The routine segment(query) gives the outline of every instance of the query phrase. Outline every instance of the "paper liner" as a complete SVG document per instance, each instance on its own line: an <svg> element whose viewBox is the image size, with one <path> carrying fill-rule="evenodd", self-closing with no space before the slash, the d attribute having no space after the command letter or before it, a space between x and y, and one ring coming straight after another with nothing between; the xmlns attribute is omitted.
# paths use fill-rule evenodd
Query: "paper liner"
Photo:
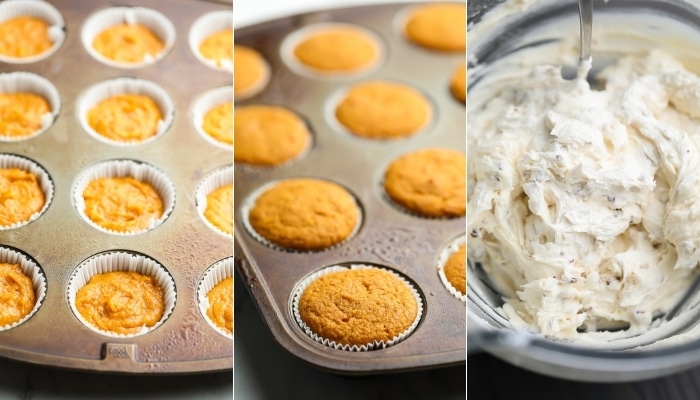
<svg viewBox="0 0 700 400"><path fill-rule="evenodd" d="M453 240L448 246L443 249L438 258L437 265L438 276L445 287L454 297L466 304L467 294L459 292L447 279L444 272L444 267L450 256L451 256L457 252L460 246L466 244L466 235L463 235Z"/></svg>
<svg viewBox="0 0 700 400"><path fill-rule="evenodd" d="M250 222L249 217L250 212L259 196L279 183L284 181L285 179L278 180L270 182L260 187L250 194L244 202L241 208L241 216L242 222L247 232L256 240L260 243L274 250L300 254L305 253L318 253L334 249L343 245L355 237L363 222L364 214L358 198L347 187L336 182L321 178L301 177L302 178L314 179L333 183L342 187L354 198L358 211L358 219L355 226L347 238L331 246L321 249L308 251L283 247L273 243L265 238L255 231ZM292 180L297 178L288 178Z"/></svg>
<svg viewBox="0 0 700 400"><path fill-rule="evenodd" d="M285 37L280 47L280 55L283 62L292 70L296 73L303 76L315 79L333 81L354 78L367 75L379 69L386 59L386 53L384 41L378 34L365 27L354 24L338 22L330 22L328 23L320 23L309 25L291 33ZM377 57L373 62L366 66L353 71L345 72L330 72L313 68L305 64L298 60L294 53L295 48L303 41L317 33L327 30L333 28L349 28L357 31L369 38L374 45Z"/></svg>
<svg viewBox="0 0 700 400"><path fill-rule="evenodd" d="M234 94L234 100L239 101L247 99L252 97L260 93L266 88L270 81L272 73L270 64L259 51L248 46L244 46L252 49L258 53L262 60L262 65L261 78L253 85L245 90L241 90L236 94ZM234 58L235 56L235 47L234 49Z"/></svg>
<svg viewBox="0 0 700 400"><path fill-rule="evenodd" d="M233 12L223 10L208 13L203 15L196 20L190 28L189 37L189 46L194 55L203 63L213 69L222 71L233 72L233 67L232 60L228 59L216 60L212 60L204 57L199 50L200 45L205 39L211 35L227 29L233 29Z"/></svg>
<svg viewBox="0 0 700 400"><path fill-rule="evenodd" d="M72 191L75 206L82 219L96 229L111 234L123 236L135 235L152 230L164 222L170 215L174 209L176 197L173 184L165 174L151 165L138 161L125 159L105 161L92 166L82 172L75 181ZM127 232L120 232L105 228L92 221L84 212L85 202L82 194L89 183L94 180L104 178L129 177L148 183L157 191L161 198L164 208L163 214L159 219L153 220L148 228L139 231Z"/></svg>
<svg viewBox="0 0 700 400"><path fill-rule="evenodd" d="M117 68L128 69L135 69L153 64L164 57L173 47L176 36L176 30L171 21L161 13L151 9L142 7L110 7L97 12L88 18L81 29L81 40L85 49L93 58L106 65ZM131 25L136 24L142 24L151 30L164 44L164 49L155 56L147 55L141 63L127 63L117 62L105 57L95 50L92 45L95 37L104 30L115 25L123 23Z"/></svg>
<svg viewBox="0 0 700 400"><path fill-rule="evenodd" d="M305 334L317 342L326 346L339 350L359 352L381 349L392 346L406 339L417 327L421 319L423 311L423 301L420 294L414 285L398 273L390 269L376 266L361 264L353 264L348 267L340 266L330 266L314 273L301 281L294 290L292 296L292 311L295 321ZM348 270L349 269L373 269L375 268L385 270L395 275L409 287L416 301L417 307L417 314L412 324L403 332L388 341L376 341L359 346L355 345L340 344L329 339L325 339L315 334L308 325L302 321L299 311L299 301L302 294L311 283L317 279L332 272Z"/></svg>
<svg viewBox="0 0 700 400"><path fill-rule="evenodd" d="M208 317L207 312L210 305L208 300L207 295L218 283L233 276L233 257L229 257L215 263L206 270L198 285L197 292L198 307L202 315L208 324L215 330L222 335L232 339L233 338L233 334L218 326Z"/></svg>
<svg viewBox="0 0 700 400"><path fill-rule="evenodd" d="M232 86L225 86L208 91L196 101L192 109L192 121L196 131L209 143L219 148L229 151L233 151L233 144L224 143L216 139L203 130L203 123L204 115L213 108L223 103L229 102L233 105L234 95Z"/></svg>
<svg viewBox="0 0 700 400"><path fill-rule="evenodd" d="M176 290L174 280L168 271L158 262L145 255L134 253L115 251L95 255L80 264L74 271L68 282L67 299L74 314L80 322L90 329L105 336L116 337L133 337L145 334L155 329L164 323L171 314L175 306L176 300ZM75 306L77 292L88 283L93 276L114 271L126 271L137 272L144 275L154 276L164 292L164 312L159 322L149 328L145 326L138 333L130 334L121 334L99 329L87 321L78 311Z"/></svg>
<svg viewBox="0 0 700 400"><path fill-rule="evenodd" d="M15 0L0 2L0 23L21 16L31 16L45 21L48 25L48 34L49 38L53 43L52 47L43 53L29 57L12 57L5 55L0 55L0 62L15 64L27 64L37 62L45 59L51 56L60 48L64 41L66 35L65 30L66 24L60 12L53 6L49 2L40 0Z"/></svg>
<svg viewBox="0 0 700 400"><path fill-rule="evenodd" d="M30 135L19 137L12 137L0 135L0 142L15 142L27 140L38 136L45 132L54 122L58 116L61 108L60 96L55 86L48 80L38 75L27 72L10 72L6 73L0 73L0 93L6 94L23 92L28 93L32 93L44 98L48 102L51 112L44 114L41 118L41 128ZM21 0L13 0L10 2Z"/></svg>
<svg viewBox="0 0 700 400"><path fill-rule="evenodd" d="M39 164L25 157L9 154L0 154L0 169L17 168L31 173L36 176L37 182L43 193L45 201L44 205L39 211L32 214L28 220L14 223L7 226L0 226L0 231L18 228L28 224L34 221L44 214L52 202L54 193L54 185L52 180L47 171Z"/></svg>
<svg viewBox="0 0 700 400"><path fill-rule="evenodd" d="M195 195L195 201L197 212L201 218L208 227L216 232L229 238L233 238L233 235L223 231L210 222L204 215L207 205L207 195L220 187L233 184L233 166L229 166L215 171L206 176L197 187Z"/></svg>
<svg viewBox="0 0 700 400"><path fill-rule="evenodd" d="M10 247L0 246L0 263L19 264L23 273L32 280L35 296L35 304L32 310L20 320L11 324L0 326L0 331L4 331L20 325L32 317L38 311L42 304L46 294L47 286L47 279L41 267L30 257Z"/></svg>
<svg viewBox="0 0 700 400"><path fill-rule="evenodd" d="M135 146L149 143L163 136L173 123L175 112L175 105L166 91L158 85L147 80L132 78L117 78L98 83L90 87L79 97L76 109L78 119L82 128L91 136L104 143L121 147ZM98 133L89 125L87 118L88 112L103 100L122 94L143 95L150 97L156 104L160 110L163 118L159 122L156 134L143 140L138 141L123 141L113 140Z"/></svg>

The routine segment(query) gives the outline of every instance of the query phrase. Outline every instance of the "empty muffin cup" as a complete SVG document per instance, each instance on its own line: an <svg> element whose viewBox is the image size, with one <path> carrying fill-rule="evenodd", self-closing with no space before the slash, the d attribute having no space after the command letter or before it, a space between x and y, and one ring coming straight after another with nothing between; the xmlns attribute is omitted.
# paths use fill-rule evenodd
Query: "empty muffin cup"
<svg viewBox="0 0 700 400"><path fill-rule="evenodd" d="M192 118L195 129L207 142L219 148L229 151L233 151L233 101L234 95L232 86L225 86L208 91L197 100L192 109Z"/></svg>
<svg viewBox="0 0 700 400"><path fill-rule="evenodd" d="M233 57L232 53L233 45L233 14L229 11L215 11L203 15L196 20L190 29L189 36L189 46L195 56L204 64L216 70L233 72Z"/></svg>
<svg viewBox="0 0 700 400"><path fill-rule="evenodd" d="M48 58L60 48L65 39L65 22L60 12L48 2L39 0L16 0L12 1L5 1L0 3L0 62L12 64L25 64L37 62ZM31 29L32 35L24 35L18 40L18 35L10 35L12 28L9 24L25 25L22 27ZM12 36L12 40L5 42L3 37L8 38Z"/></svg>
<svg viewBox="0 0 700 400"><path fill-rule="evenodd" d="M209 228L220 234L230 238L233 238L233 167L229 166L215 171L206 176L201 182L196 190L195 201L198 214Z"/></svg>
<svg viewBox="0 0 700 400"><path fill-rule="evenodd" d="M37 163L27 158L11 154L0 154L0 180L4 181L3 188L0 192L0 230L16 229L36 220L46 212L53 199L54 191L54 184L47 171Z"/></svg>
<svg viewBox="0 0 700 400"><path fill-rule="evenodd" d="M203 317L212 328L221 334L229 338L233 338L233 321L232 317L233 307L233 287L231 284L230 293L227 285L229 279L233 279L233 258L229 257L215 263L207 269L199 283L197 290L198 305ZM231 328L229 329L226 324L230 318L231 322ZM226 304L218 304L222 301L227 302Z"/></svg>
<svg viewBox="0 0 700 400"><path fill-rule="evenodd" d="M3 311L0 315L0 319L4 321L0 326L0 332L19 326L33 316L40 308L45 296L47 288L47 282L45 274L36 261L24 253L10 247L0 246L0 273L7 274L3 279L7 278L7 283L12 294L11 298L3 300Z"/></svg>
<svg viewBox="0 0 700 400"><path fill-rule="evenodd" d="M0 110L0 142L14 142L26 140L36 137L44 133L53 123L58 116L61 107L60 96L55 86L48 80L38 75L27 72L10 72L0 74L0 102L4 110ZM5 120L4 116L10 110L11 119Z"/></svg>

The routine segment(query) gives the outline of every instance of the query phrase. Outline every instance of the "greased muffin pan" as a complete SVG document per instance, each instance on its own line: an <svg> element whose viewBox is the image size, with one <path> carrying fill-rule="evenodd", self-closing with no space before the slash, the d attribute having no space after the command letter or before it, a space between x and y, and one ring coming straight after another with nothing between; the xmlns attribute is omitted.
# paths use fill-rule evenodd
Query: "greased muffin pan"
<svg viewBox="0 0 700 400"><path fill-rule="evenodd" d="M425 148L443 148L466 151L465 105L451 95L450 82L455 71L464 61L465 53L431 51L409 42L402 33L406 15L416 3L401 4L365 6L316 12L271 21L235 30L235 44L256 49L268 63L270 80L258 93L235 101L236 111L248 105L278 105L292 111L306 121L311 133L312 147L298 158L276 167L262 167L236 163L234 167L235 265L275 340L291 354L319 368L338 374L361 375L440 367L463 363L466 359L466 304L442 283L437 267L456 242L464 238L466 218L426 218L407 212L387 199L382 186L383 175L391 162L406 153ZM293 307L295 291L307 284L309 278L331 266L347 267L360 264L389 268L417 289L423 308L418 325L399 343L366 351L349 351L314 341L295 321ZM355 197L360 208L361 225L349 238L323 251L295 251L272 246L251 230L247 214L254 199L271 184L290 178L316 178L336 183L345 188ZM344 130L334 118L334 108L340 97L350 86L375 79L404 83L426 96L432 111L429 123L412 136L395 140L375 140L360 138ZM300 69L299 65L289 61L289 41L317 27L337 24L359 27L378 39L381 50L378 64L355 75L321 76Z"/></svg>
<svg viewBox="0 0 700 400"><path fill-rule="evenodd" d="M46 171L53 185L53 196L44 212L25 226L0 230L0 255L37 264L45 281L45 295L36 313L16 326L0 331L0 356L33 363L67 368L110 372L164 374L230 370L233 365L233 337L213 327L200 309L200 286L212 286L210 268L232 260L233 245L231 237L208 226L199 215L196 192L200 184L210 175L232 166L231 149L205 140L193 124L193 108L197 100L209 91L232 86L232 71L206 65L193 53L188 40L190 29L198 18L213 12L231 12L231 1L172 0L167 2L146 0L118 5L147 8L161 13L175 28L172 46L163 56L144 66L125 68L107 65L94 58L86 50L81 38L82 29L91 15L117 5L105 0L86 1L54 0L50 2L60 13L65 23L63 44L51 55L30 63L0 63L0 77L20 71L41 76L56 88L60 101L47 130L25 140L0 142L0 153L10 155L7 159L28 159ZM168 289L167 307L172 309L154 330L134 336L109 335L87 327L73 312L69 293L79 274L88 278L94 273L82 274L94 262L109 259L95 271L119 269L117 259L133 259L133 253L151 264L135 266L137 271L153 269ZM172 186L172 208L158 226L138 234L116 234L89 224L78 212L74 191L81 175L102 164L118 164L129 159L131 167L150 166ZM119 145L87 133L78 111L81 98L95 85L123 78L127 81L143 80L161 88L174 107L165 117L164 132L154 139L138 145Z"/></svg>

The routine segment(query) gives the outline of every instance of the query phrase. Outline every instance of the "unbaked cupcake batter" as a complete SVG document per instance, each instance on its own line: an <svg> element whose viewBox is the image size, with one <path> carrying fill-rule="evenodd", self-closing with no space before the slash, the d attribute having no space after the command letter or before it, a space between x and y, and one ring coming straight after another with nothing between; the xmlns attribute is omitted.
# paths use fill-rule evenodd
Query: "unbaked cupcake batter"
<svg viewBox="0 0 700 400"><path fill-rule="evenodd" d="M18 58L26 58L36 56L49 50L54 45L48 34L48 24L44 21L38 18L30 16L20 16L0 22L0 54L6 56Z"/></svg>

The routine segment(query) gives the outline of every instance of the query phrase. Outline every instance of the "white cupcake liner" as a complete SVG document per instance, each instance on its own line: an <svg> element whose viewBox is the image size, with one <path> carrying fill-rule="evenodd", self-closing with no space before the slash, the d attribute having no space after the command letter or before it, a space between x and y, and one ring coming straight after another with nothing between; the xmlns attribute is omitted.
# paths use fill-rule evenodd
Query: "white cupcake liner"
<svg viewBox="0 0 700 400"><path fill-rule="evenodd" d="M15 229L26 225L36 220L46 212L52 201L54 193L54 185L52 180L47 171L39 164L27 158L11 154L0 154L0 169L5 169L16 168L30 173L36 176L38 184L44 195L44 206L38 211L31 215L28 220L14 223L8 226L0 226L0 231L4 230Z"/></svg>
<svg viewBox="0 0 700 400"><path fill-rule="evenodd" d="M384 41L377 33L365 27L354 24L338 22L330 22L326 23L319 23L306 26L292 33L285 37L280 47L280 55L283 62L292 70L298 74L309 78L330 81L335 81L363 76L379 69L386 59L386 53ZM327 30L332 28L349 28L360 32L364 35L371 39L376 51L377 57L373 62L366 66L357 70L348 72L332 72L320 70L310 67L298 60L294 53L295 48L303 41L317 33Z"/></svg>
<svg viewBox="0 0 700 400"><path fill-rule="evenodd" d="M212 328L222 335L232 339L233 338L233 334L226 331L218 326L208 317L207 312L210 306L207 295L218 283L233 276L233 257L229 257L217 262L208 268L200 281L197 290L197 297L199 310L206 321Z"/></svg>
<svg viewBox="0 0 700 400"><path fill-rule="evenodd" d="M209 174L201 181L196 190L195 199L196 208L199 215L206 225L211 229L220 234L229 238L233 238L233 233L230 234L220 229L213 224L205 217L204 213L207 207L207 195L213 191L223 186L233 184L233 166L229 166L217 170Z"/></svg>
<svg viewBox="0 0 700 400"><path fill-rule="evenodd" d="M60 48L64 41L66 36L65 30L66 24L60 12L53 6L49 2L41 0L15 0L0 2L0 23L21 16L31 16L45 21L48 25L48 35L53 44L51 48L43 53L34 56L19 58L0 55L0 62L15 64L27 64L37 62L45 59L51 56Z"/></svg>
<svg viewBox="0 0 700 400"><path fill-rule="evenodd" d="M105 161L92 166L82 172L78 177L73 185L72 194L75 206L82 219L91 226L103 232L121 236L128 236L140 234L154 229L163 223L170 215L174 209L176 197L174 185L164 173L153 166L139 161L125 159ZM164 207L163 215L159 218L152 221L149 227L142 230L130 232L120 232L105 228L92 221L85 213L85 204L83 193L87 185L92 181L103 178L130 177L140 181L145 182L153 186L160 196Z"/></svg>
<svg viewBox="0 0 700 400"><path fill-rule="evenodd" d="M79 265L73 273L68 282L67 298L72 311L79 321L92 330L106 336L122 338L140 336L152 331L164 323L171 314L175 306L177 295L174 280L168 271L158 262L145 255L118 251L99 254L91 257ZM135 272L145 275L154 276L164 292L164 312L159 322L149 328L145 326L138 332L133 334L121 334L99 329L87 321L76 308L75 304L76 296L79 290L88 283L91 278L96 275L116 271L124 271Z"/></svg>
<svg viewBox="0 0 700 400"><path fill-rule="evenodd" d="M48 103L50 108L50 112L45 114L41 117L41 128L33 133L29 135L21 137L14 137L4 136L0 132L0 142L15 142L27 140L38 136L44 133L54 122L58 116L61 108L61 103L58 91L54 85L48 80L38 75L27 72L9 72L7 73L0 73L0 93L32 93L44 98ZM18 2L21 0L13 0Z"/></svg>
<svg viewBox="0 0 700 400"><path fill-rule="evenodd" d="M221 71L233 72L233 67L232 60L228 59L216 60L207 59L200 53L199 48L202 42L211 35L227 29L233 29L233 12L223 10L208 13L203 15L196 20L190 29L189 36L189 46L196 58L209 67Z"/></svg>
<svg viewBox="0 0 700 400"><path fill-rule="evenodd" d="M272 73L271 67L269 63L258 50L252 48L247 46L242 47L247 47L257 52L262 60L262 65L261 78L253 85L245 90L233 95L235 96L234 100L239 101L247 99L253 97L263 91L267 86L270 81ZM235 57L235 47L234 49L234 59ZM234 72L234 82L235 80L235 70ZM235 59L234 62L235 65Z"/></svg>
<svg viewBox="0 0 700 400"><path fill-rule="evenodd" d="M134 78L117 78L98 83L87 89L79 98L76 109L78 119L82 128L92 137L104 143L121 147L127 147L141 145L152 142L165 134L173 122L175 113L175 105L166 91L158 85L146 80ZM152 99L160 109L163 119L159 122L156 134L141 141L119 141L110 139L97 133L89 124L87 118L88 112L102 101L115 96L124 94L145 95Z"/></svg>
<svg viewBox="0 0 700 400"><path fill-rule="evenodd" d="M176 36L176 30L171 21L161 13L151 9L142 7L110 7L97 12L88 18L81 29L81 40L86 51L95 59L103 64L117 68L128 69L134 69L153 64L164 57L173 47ZM94 49L92 45L95 37L105 29L123 23L131 25L142 24L151 30L164 44L164 49L155 56L146 56L142 63L122 63L106 58Z"/></svg>
<svg viewBox="0 0 700 400"><path fill-rule="evenodd" d="M0 326L0 331L4 331L18 326L30 319L40 308L46 295L47 285L47 279L41 267L32 259L28 256L14 249L8 247L0 246L0 263L19 264L23 273L32 280L35 296L35 304L32 310L20 320L11 324Z"/></svg>
<svg viewBox="0 0 700 400"><path fill-rule="evenodd" d="M447 279L444 272L444 267L450 256L451 256L457 252L460 246L466 244L466 235L463 235L455 239L446 247L442 251L439 256L437 263L437 269L439 278L449 293L466 304L467 293L461 294Z"/></svg>
<svg viewBox="0 0 700 400"><path fill-rule="evenodd" d="M203 124L204 115L213 108L224 103L231 103L233 108L233 100L234 98L233 89L230 85L214 89L207 92L198 99L193 106L192 111L192 120L196 131L209 143L219 148L229 151L233 151L233 144L224 143L214 138L204 131Z"/></svg>
<svg viewBox="0 0 700 400"><path fill-rule="evenodd" d="M243 203L241 210L241 219L245 229L252 237L260 243L274 250L297 254L310 253L316 253L323 252L338 248L354 238L362 226L364 215L363 209L357 196L347 187L336 182L321 178L307 177L313 179L334 183L345 189L355 200L356 206L358 210L358 219L356 223L348 237L334 245L321 249L308 251L291 248L282 247L268 240L259 234L253 227L250 222L249 217L250 212L254 206L256 201L259 196L279 183L283 182L287 179L282 179L270 182L260 187L250 194ZM288 178L292 180L297 178Z"/></svg>
<svg viewBox="0 0 700 400"><path fill-rule="evenodd" d="M314 273L301 281L294 290L292 296L292 311L295 321L305 334L315 341L325 346L340 350L356 352L361 352L387 348L401 342L414 332L420 321L423 313L423 301L421 296L415 286L400 274L390 269L378 266L361 264L354 264L347 266L330 266ZM403 332L388 341L376 341L359 346L355 345L344 345L331 340L323 338L314 333L308 325L302 321L299 311L299 301L302 294L311 283L317 279L332 272L348 270L349 269L381 269L390 272L406 284L410 289L416 301L417 307L417 314L412 324Z"/></svg>

